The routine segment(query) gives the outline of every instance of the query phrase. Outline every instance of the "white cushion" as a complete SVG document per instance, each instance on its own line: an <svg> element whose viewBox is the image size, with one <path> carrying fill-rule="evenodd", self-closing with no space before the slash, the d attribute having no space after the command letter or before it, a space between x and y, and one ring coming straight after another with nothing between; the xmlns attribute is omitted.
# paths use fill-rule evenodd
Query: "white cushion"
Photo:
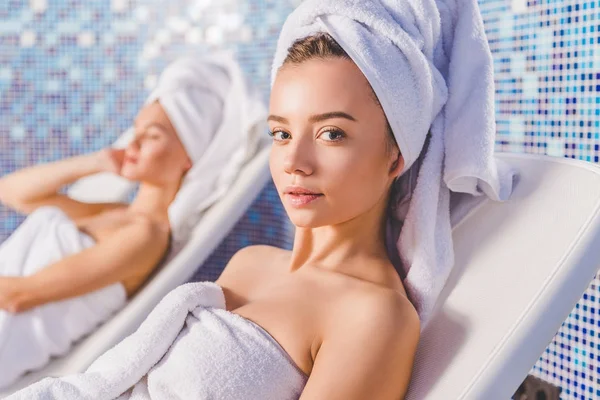
<svg viewBox="0 0 600 400"><path fill-rule="evenodd" d="M517 167L521 176L509 201L502 203L485 200L470 212L453 230L455 266L440 298L438 310L421 336L407 400L434 399L509 399L518 388L591 282L600 265L600 169L597 165L577 160L537 155L497 153L497 157Z"/></svg>

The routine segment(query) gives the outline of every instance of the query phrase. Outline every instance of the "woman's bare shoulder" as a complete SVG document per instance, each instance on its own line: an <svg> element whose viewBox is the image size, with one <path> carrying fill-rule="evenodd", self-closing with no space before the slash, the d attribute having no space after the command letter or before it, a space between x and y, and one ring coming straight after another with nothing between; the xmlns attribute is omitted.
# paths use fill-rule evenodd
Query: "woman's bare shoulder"
<svg viewBox="0 0 600 400"><path fill-rule="evenodd" d="M284 256L289 254L289 250L282 249L274 246L266 245L251 245L240 249L232 256L243 260L248 258L261 257Z"/></svg>
<svg viewBox="0 0 600 400"><path fill-rule="evenodd" d="M238 280L242 277L256 277L259 271L266 271L266 267L270 266L284 258L290 251L267 245L251 245L240 249L233 255L223 270L220 276L216 282L218 284L227 282L234 277Z"/></svg>
<svg viewBox="0 0 600 400"><path fill-rule="evenodd" d="M316 352L311 377L305 389L311 396L329 389L331 382L336 382L336 388L348 392L360 393L357 398L364 398L366 393L380 393L405 390L411 378L415 355L419 340L419 320L408 300L393 290L380 288L375 290L351 290L339 301L334 297L340 311L326 316L326 326ZM342 371L334 367L341 364L352 366ZM383 376L395 376L394 380L379 380Z"/></svg>

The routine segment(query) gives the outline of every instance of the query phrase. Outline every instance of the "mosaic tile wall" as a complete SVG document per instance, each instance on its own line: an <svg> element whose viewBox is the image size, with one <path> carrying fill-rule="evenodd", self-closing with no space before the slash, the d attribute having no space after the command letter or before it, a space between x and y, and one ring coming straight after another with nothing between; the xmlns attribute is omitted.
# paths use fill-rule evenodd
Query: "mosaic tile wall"
<svg viewBox="0 0 600 400"><path fill-rule="evenodd" d="M498 126L496 148L501 151L543 154L598 162L600 138L600 14L600 1L501 0L484 0L479 2L489 42L494 55L496 80L496 106ZM600 399L600 321L597 313L600 308L598 293L599 281L597 276L529 374L562 388L561 399Z"/></svg>
<svg viewBox="0 0 600 400"><path fill-rule="evenodd" d="M0 6L0 176L35 163L54 160L107 146L129 125L163 67L177 55L188 52L202 52L221 47L233 49L251 80L261 88L267 101L270 60L281 24L300 0L168 0L38 0L24 1L2 0ZM600 1L502 0L480 0L480 7L495 60L498 129L497 150L546 154L598 162L600 126ZM600 323L597 315L599 283L596 278L530 373L562 388L561 399L594 399L600 397ZM228 258L239 248L253 243L266 243L289 248L292 244L289 225L273 186L269 184L232 232L197 273L194 279L215 279ZM7 237L23 219L0 205L0 241Z"/></svg>

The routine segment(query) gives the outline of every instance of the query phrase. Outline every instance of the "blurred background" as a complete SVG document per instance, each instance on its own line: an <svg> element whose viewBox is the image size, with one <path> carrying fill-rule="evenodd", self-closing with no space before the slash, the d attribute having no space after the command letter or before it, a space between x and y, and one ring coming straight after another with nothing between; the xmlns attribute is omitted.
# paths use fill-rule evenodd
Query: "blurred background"
<svg viewBox="0 0 600 400"><path fill-rule="evenodd" d="M180 54L223 48L233 49L244 70L268 101L270 64L280 29L286 17L302 0L0 0L0 175L37 163L51 161L108 146L129 126L165 66ZM498 151L545 154L598 162L600 150L600 1L518 0L478 0L495 63L497 128L496 147ZM600 399L600 325L597 276L530 372L532 376L559 387L563 399ZM232 253L241 247L260 242L291 249L292 229L273 186L270 182L242 219L205 264L199 268L193 280L215 280ZM24 218L0 206L0 242L10 235Z"/></svg>

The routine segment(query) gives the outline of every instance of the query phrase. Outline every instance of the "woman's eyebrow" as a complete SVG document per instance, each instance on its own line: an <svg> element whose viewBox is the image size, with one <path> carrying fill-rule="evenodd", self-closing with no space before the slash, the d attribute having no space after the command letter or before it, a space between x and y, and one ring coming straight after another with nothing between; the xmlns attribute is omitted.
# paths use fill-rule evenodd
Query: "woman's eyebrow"
<svg viewBox="0 0 600 400"><path fill-rule="evenodd" d="M353 121L358 121L354 117L344 112L338 111L334 111L316 115L312 115L309 119L311 123L324 121L325 120L336 118L342 118L347 119ZM286 118L275 115L269 115L267 121L271 120L276 122L285 123L290 123Z"/></svg>
<svg viewBox="0 0 600 400"><path fill-rule="evenodd" d="M157 127L165 132L169 132L166 127L165 127L161 124L157 122L150 122L142 128L140 129L145 130L151 127ZM134 128L137 129L137 125L134 121Z"/></svg>

